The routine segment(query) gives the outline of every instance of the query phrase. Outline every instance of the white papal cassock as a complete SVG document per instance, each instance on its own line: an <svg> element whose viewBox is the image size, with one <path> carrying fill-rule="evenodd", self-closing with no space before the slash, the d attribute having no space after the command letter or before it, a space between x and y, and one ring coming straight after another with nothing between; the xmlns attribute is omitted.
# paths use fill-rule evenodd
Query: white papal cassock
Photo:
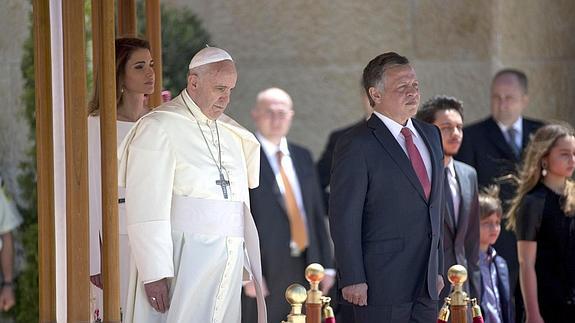
<svg viewBox="0 0 575 323"><path fill-rule="evenodd" d="M258 287L259 323L266 323L265 305L260 287L261 273L259 243L255 226L249 210L249 188L257 187L259 182L259 144L254 136L226 115L220 116L216 124L204 115L184 90L179 96L156 109L139 120L119 148L119 180L126 188L126 209L127 229L135 265L131 271L125 322L145 323L150 322L241 322L241 282L251 276ZM156 312L150 305L144 290L144 283L155 281L169 276L171 308L164 314ZM222 187L215 183L221 178L218 168L218 147L221 147L221 164L229 184L226 188L229 198L224 200Z"/></svg>

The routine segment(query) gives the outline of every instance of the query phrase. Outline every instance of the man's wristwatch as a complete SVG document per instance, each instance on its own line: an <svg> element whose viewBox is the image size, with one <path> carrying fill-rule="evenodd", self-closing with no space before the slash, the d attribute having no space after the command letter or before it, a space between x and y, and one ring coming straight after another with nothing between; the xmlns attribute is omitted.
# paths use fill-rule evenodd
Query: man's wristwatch
<svg viewBox="0 0 575 323"><path fill-rule="evenodd" d="M4 287L11 287L13 286L13 282L11 281L6 281L2 282L1 286Z"/></svg>

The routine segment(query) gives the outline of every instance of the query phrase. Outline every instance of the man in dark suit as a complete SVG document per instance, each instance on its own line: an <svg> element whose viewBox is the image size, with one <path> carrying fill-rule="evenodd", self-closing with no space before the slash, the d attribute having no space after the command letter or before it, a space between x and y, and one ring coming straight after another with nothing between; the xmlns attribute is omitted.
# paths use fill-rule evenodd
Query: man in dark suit
<svg viewBox="0 0 575 323"><path fill-rule="evenodd" d="M343 299L352 305L353 318L344 322L431 322L437 319L437 303L439 292L443 287L442 270L443 261L441 241L443 199L443 155L439 130L434 126L411 118L416 114L420 99L418 83L415 72L406 57L390 52L375 57L363 70L363 85L375 111L367 123L356 126L340 138L334 152L329 211L330 227L334 243L338 285Z"/></svg>
<svg viewBox="0 0 575 323"><path fill-rule="evenodd" d="M328 207L329 195L329 186L331 175L331 171L333 152L338 139L345 133L354 127L365 122L372 115L373 111L368 98L363 89L361 90L362 106L365 118L353 124L334 131L329 135L327 144L317 163L317 169L321 187L323 191L326 208Z"/></svg>
<svg viewBox="0 0 575 323"><path fill-rule="evenodd" d="M463 113L462 102L453 97L445 96L436 96L423 104L417 114L418 119L435 125L439 128L442 135L442 144L444 152L445 179L444 184L446 201L445 205L443 233L444 265L444 278L451 266L458 264L466 267L468 274L468 279L465 283L465 290L472 297L481 298L481 275L479 265L479 225L480 221L479 214L477 174L474 168L453 158L460 148L463 136ZM441 294L441 300L448 296L450 289L445 287Z"/></svg>
<svg viewBox="0 0 575 323"><path fill-rule="evenodd" d="M267 288L268 322L280 322L285 319L291 309L285 298L285 290L291 283L297 283L307 286L304 274L306 266L314 262L321 263L325 268L333 268L331 247L319 184L311 153L303 147L290 143L286 139L294 113L292 100L286 92L277 88L271 88L260 92L252 114L257 130L256 134L262 146L261 152L260 183L259 187L250 191L251 210L259 232L263 275ZM246 285L244 291L242 322L249 323L255 322L255 293L251 285ZM328 269L321 285L322 291L327 292L335 281L335 270Z"/></svg>
<svg viewBox="0 0 575 323"><path fill-rule="evenodd" d="M515 188L507 178L511 175L516 173L517 167L521 159L522 152L529 142L530 135L542 126L542 122L522 117L522 113L528 105L528 81L526 76L523 72L513 69L503 69L494 76L491 86L491 116L485 119L464 128L464 136L461 148L455 158L474 167L477 171L479 187L484 187L495 182L501 186L500 197L503 202L504 213L507 209L509 200L514 196ZM500 237L494 246L500 255L507 261L509 268L511 292L515 294L515 300L518 304L516 311L518 321L520 321L523 312L521 304L522 300L518 283L518 274L519 266L517 256L515 233L502 229ZM501 228L506 228L504 222Z"/></svg>

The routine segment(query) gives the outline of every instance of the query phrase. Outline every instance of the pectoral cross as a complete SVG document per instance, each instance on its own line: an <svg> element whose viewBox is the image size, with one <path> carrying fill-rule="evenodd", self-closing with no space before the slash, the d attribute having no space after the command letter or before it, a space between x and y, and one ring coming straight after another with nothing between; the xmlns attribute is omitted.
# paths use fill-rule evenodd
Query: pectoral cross
<svg viewBox="0 0 575 323"><path fill-rule="evenodd" d="M228 194L226 186L230 186L230 182L227 180L225 178L222 172L220 172L220 179L215 181L216 185L217 185L221 187L223 194L224 198L227 199L228 199Z"/></svg>

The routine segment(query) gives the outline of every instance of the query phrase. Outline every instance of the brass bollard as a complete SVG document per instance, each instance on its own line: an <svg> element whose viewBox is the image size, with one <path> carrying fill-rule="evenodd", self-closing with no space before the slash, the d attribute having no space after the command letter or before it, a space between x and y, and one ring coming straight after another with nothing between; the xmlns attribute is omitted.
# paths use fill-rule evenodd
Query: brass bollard
<svg viewBox="0 0 575 323"><path fill-rule="evenodd" d="M463 285L467 278L467 272L464 266L458 265L453 265L448 271L448 279L453 286L453 290L450 295L451 301L451 319L453 323L467 323L467 306L469 299L467 293L463 291Z"/></svg>
<svg viewBox="0 0 575 323"><path fill-rule="evenodd" d="M307 296L307 292L305 288L298 284L292 284L286 289L285 296L286 299L291 306L291 310L287 317L287 321L282 321L282 323L306 323L306 315L302 314L302 310L303 304L306 300Z"/></svg>
<svg viewBox="0 0 575 323"><path fill-rule="evenodd" d="M324 277L324 269L322 265L315 263L311 263L313 264L308 265L305 271L305 275L306 279L310 284L310 289L308 292L306 303L306 323L321 323L322 309L322 293L319 289L319 284Z"/></svg>
<svg viewBox="0 0 575 323"><path fill-rule="evenodd" d="M478 321L482 322L481 312L479 307L475 298L471 299L468 297L467 293L463 291L463 285L468 276L465 267L458 265L454 265L449 268L447 276L449 281L453 287L453 290L448 297L446 297L445 302L439 313L438 322L448 322L451 313L451 323L467 323L468 314L467 313L468 307L471 303L472 316L474 321Z"/></svg>

